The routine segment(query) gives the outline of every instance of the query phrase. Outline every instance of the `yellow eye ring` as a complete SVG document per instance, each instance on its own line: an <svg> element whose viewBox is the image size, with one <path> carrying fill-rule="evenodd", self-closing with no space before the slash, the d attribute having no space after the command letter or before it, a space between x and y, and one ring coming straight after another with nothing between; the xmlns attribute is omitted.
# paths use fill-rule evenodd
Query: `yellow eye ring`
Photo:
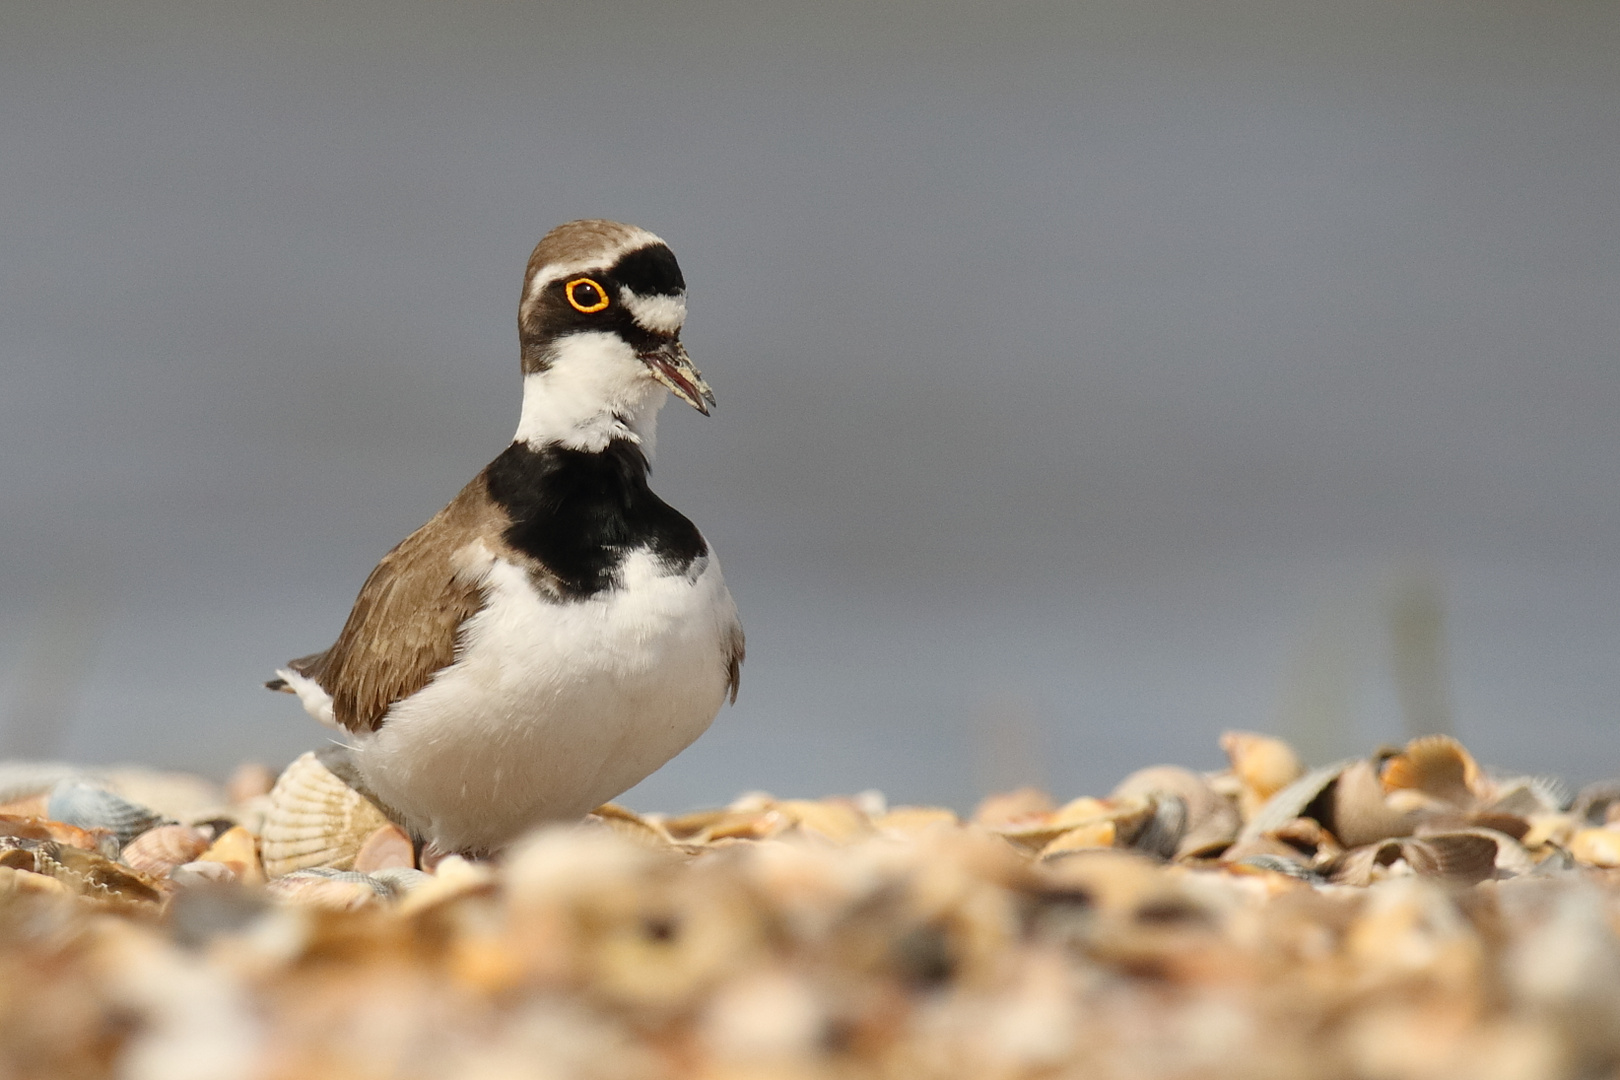
<svg viewBox="0 0 1620 1080"><path fill-rule="evenodd" d="M610 301L606 289L590 278L581 277L570 281L565 286L565 294L571 306L583 313L593 313L601 311L609 306ZM581 302L590 300L594 289L595 302ZM584 294L583 298L576 295L576 290Z"/></svg>

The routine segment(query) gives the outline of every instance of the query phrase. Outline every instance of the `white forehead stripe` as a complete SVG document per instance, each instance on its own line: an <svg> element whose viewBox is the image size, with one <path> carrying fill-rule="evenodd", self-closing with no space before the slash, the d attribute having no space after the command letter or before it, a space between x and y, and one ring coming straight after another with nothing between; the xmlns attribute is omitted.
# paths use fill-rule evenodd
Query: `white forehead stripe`
<svg viewBox="0 0 1620 1080"><path fill-rule="evenodd" d="M585 273L598 272L610 267L624 254L651 245L664 243L661 238L645 230L635 229L630 236L618 244L586 259L544 264L533 276L522 301L520 312L525 318L546 287L553 282Z"/></svg>
<svg viewBox="0 0 1620 1080"><path fill-rule="evenodd" d="M622 301L638 325L647 330L662 333L674 333L682 327L686 314L686 303L683 295L656 294L642 297L626 287L620 290Z"/></svg>

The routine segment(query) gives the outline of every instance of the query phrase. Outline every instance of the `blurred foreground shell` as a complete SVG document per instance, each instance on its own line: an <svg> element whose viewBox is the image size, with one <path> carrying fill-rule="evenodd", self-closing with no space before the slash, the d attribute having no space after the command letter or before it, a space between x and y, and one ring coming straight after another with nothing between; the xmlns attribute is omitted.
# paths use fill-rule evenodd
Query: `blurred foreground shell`
<svg viewBox="0 0 1620 1080"><path fill-rule="evenodd" d="M270 803L261 832L261 855L265 872L272 880L305 868L353 869L356 857L369 838L392 824L377 807L347 784L312 753L304 753L281 774L269 796Z"/></svg>

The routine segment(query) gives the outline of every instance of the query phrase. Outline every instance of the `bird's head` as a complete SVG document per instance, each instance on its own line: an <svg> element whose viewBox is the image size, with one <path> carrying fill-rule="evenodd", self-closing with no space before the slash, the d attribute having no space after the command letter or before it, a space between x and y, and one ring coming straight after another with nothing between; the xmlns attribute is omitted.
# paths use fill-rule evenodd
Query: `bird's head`
<svg viewBox="0 0 1620 1080"><path fill-rule="evenodd" d="M658 383L706 416L716 399L678 339L686 315L685 282L675 257L660 237L639 228L605 220L579 220L556 227L539 242L529 260L518 317L524 376L547 374L548 394L598 395L615 408L622 398L631 409Z"/></svg>

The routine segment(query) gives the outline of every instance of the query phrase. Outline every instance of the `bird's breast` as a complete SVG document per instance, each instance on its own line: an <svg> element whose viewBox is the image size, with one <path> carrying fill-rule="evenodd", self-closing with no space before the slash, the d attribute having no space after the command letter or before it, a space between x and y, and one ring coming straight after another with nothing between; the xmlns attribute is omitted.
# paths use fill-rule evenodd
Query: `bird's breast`
<svg viewBox="0 0 1620 1080"><path fill-rule="evenodd" d="M369 784L422 833L455 850L497 847L537 821L576 818L640 781L704 732L718 711L728 688L726 646L737 616L716 560L707 552L677 570L657 551L641 547L620 559L614 586L574 600L559 600L536 589L526 569L507 559L494 558L484 579L485 606L463 624L456 660L416 694L395 704L375 734L360 744L356 758Z"/></svg>

